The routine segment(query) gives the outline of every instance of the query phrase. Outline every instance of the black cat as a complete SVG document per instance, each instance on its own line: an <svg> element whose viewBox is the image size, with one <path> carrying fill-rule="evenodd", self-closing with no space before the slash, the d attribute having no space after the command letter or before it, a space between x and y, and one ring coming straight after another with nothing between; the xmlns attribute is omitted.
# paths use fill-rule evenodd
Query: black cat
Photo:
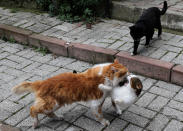
<svg viewBox="0 0 183 131"><path fill-rule="evenodd" d="M152 7L144 11L139 20L133 26L129 27L130 29L130 34L132 37L134 41L134 49L132 55L136 55L137 54L137 50L140 42L140 40L144 35L146 38L146 46L150 44L149 43L153 36L154 32L154 28L157 28L158 30L158 36L159 38L162 32L162 29L160 17L162 15L164 15L167 10L167 3L168 2L164 1L164 6L161 12L160 9L156 7Z"/></svg>

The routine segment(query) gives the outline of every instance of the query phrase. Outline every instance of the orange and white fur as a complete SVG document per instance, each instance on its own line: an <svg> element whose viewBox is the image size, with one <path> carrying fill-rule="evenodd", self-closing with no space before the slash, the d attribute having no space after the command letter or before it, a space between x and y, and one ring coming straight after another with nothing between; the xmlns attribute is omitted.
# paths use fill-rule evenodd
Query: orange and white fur
<svg viewBox="0 0 183 131"><path fill-rule="evenodd" d="M110 95L113 102L113 106L114 106L117 113L117 114L121 114L121 111L120 106L124 108L128 107L129 106L134 103L137 98L140 94L143 87L142 83L139 78L136 75L130 74L127 77L127 81L123 86L119 86L119 85L115 87L113 87L107 86L103 84L99 84L99 89L102 89L100 90L111 92Z"/></svg>
<svg viewBox="0 0 183 131"><path fill-rule="evenodd" d="M90 102L93 110L93 112L98 119L98 121L102 123L104 125L109 125L109 121L104 119L102 113L102 105L104 101L107 96L107 94L98 88L98 85L102 83L108 85L110 85L115 86L119 84L118 82L122 81L127 72L127 68L120 64L115 59L114 63L108 64L107 65L102 67L102 69L99 67L95 67L91 68L84 72L75 74L76 73L63 73L45 80L43 80L32 82L24 82L14 87L13 87L12 91L17 94L20 94L26 92L33 92L35 95L35 101L33 105L31 106L30 111L30 115L35 119L34 122L34 128L38 127L39 122L38 118L38 114L44 114L48 116L57 119L61 119L55 115L54 112L55 111L61 107L67 104L70 104L74 102L84 101L86 102ZM102 75L97 75L100 74Z"/></svg>

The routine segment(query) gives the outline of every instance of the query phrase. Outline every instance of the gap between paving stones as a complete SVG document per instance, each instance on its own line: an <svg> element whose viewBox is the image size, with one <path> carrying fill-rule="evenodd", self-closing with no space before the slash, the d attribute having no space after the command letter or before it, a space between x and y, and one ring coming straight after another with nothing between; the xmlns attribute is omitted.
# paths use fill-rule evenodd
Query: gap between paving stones
<svg viewBox="0 0 183 131"><path fill-rule="evenodd" d="M55 38L50 37L37 34L27 30L3 24L0 24L0 37L5 37L8 39L13 39L18 42L21 43L35 46L39 47L43 46L47 48L48 48L48 50L57 55L60 55L73 58L92 63L96 63L111 62L116 58L124 65L128 68L130 72L138 73L139 74L149 77L173 83L180 85L183 85L183 66L181 65L177 65L173 63L167 62L160 60L153 59L148 57L142 56L136 55L138 56L132 56L128 53L123 51L119 51L111 49L105 49L100 47L96 47L96 46L77 43L69 43L66 41Z"/></svg>

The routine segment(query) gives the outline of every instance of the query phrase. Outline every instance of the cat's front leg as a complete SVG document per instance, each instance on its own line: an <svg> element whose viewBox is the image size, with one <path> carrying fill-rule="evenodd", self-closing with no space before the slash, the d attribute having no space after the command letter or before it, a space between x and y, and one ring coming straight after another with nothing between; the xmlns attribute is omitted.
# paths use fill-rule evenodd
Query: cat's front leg
<svg viewBox="0 0 183 131"><path fill-rule="evenodd" d="M122 114L122 112L118 104L120 103L116 103L113 99L111 99L113 107L114 107L117 114L120 115Z"/></svg>
<svg viewBox="0 0 183 131"><path fill-rule="evenodd" d="M106 91L104 90L109 91L113 89L111 88L113 87L109 86L103 84L99 84L99 87L98 85L99 89Z"/></svg>

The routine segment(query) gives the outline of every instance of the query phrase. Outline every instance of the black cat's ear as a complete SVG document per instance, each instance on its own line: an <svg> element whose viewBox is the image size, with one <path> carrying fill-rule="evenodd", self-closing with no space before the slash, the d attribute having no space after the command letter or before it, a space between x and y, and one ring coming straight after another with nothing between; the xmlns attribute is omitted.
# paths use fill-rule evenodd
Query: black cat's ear
<svg viewBox="0 0 183 131"><path fill-rule="evenodd" d="M130 26L129 28L130 30L134 30L135 28L134 24L133 26Z"/></svg>
<svg viewBox="0 0 183 131"><path fill-rule="evenodd" d="M75 70L73 70L73 73L77 74L77 71Z"/></svg>

